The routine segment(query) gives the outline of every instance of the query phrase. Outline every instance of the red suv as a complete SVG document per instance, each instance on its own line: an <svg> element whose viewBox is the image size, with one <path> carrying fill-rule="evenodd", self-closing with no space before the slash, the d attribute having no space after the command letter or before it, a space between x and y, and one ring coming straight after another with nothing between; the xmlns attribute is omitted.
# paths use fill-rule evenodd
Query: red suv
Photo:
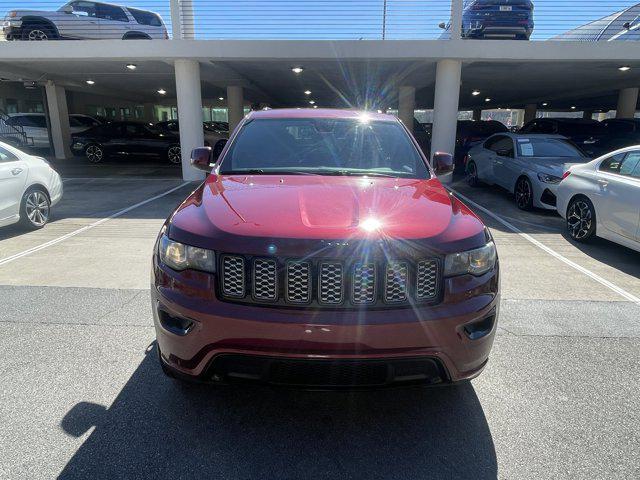
<svg viewBox="0 0 640 480"><path fill-rule="evenodd" d="M153 262L152 302L161 365L168 376L211 382L252 381L313 388L366 387L420 383L427 385L461 381L478 376L487 362L496 328L499 304L499 269L496 249L490 233L483 223L439 182L434 173L452 171L451 154L434 154L435 172L404 125L393 116L352 111L311 109L255 111L244 119L213 166L209 148L195 149L191 164L212 173L170 216L158 236Z"/></svg>

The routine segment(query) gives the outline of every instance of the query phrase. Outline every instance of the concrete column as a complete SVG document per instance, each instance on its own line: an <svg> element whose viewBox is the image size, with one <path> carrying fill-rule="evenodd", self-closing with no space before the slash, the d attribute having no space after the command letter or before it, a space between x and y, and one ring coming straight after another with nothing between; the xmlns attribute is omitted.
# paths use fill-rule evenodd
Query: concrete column
<svg viewBox="0 0 640 480"><path fill-rule="evenodd" d="M399 88L398 109L398 116L408 129L413 133L415 102L415 87L411 86L402 86Z"/></svg>
<svg viewBox="0 0 640 480"><path fill-rule="evenodd" d="M637 104L639 89L637 88L626 88L619 91L617 108L616 113L616 118L633 118L635 114Z"/></svg>
<svg viewBox="0 0 640 480"><path fill-rule="evenodd" d="M227 97L228 119L230 133L232 132L244 117L244 111L243 107L244 103L243 96L243 90L241 86L227 86Z"/></svg>
<svg viewBox="0 0 640 480"><path fill-rule="evenodd" d="M583 111L583 119L592 119L593 113L594 113L592 109L586 109L584 110Z"/></svg>
<svg viewBox="0 0 640 480"><path fill-rule="evenodd" d="M455 148L461 74L461 61L457 60L445 59L437 62L434 102L433 123L431 154L431 158L433 158L433 154L438 151L454 154ZM445 182L449 183L452 178L443 178Z"/></svg>
<svg viewBox="0 0 640 480"><path fill-rule="evenodd" d="M525 104L524 117L524 124L528 123L530 121L535 119L536 118L537 110L537 105L535 104L527 104L526 106Z"/></svg>
<svg viewBox="0 0 640 480"><path fill-rule="evenodd" d="M184 39L195 39L195 13L194 9L193 0L181 0L181 9L182 31Z"/></svg>
<svg viewBox="0 0 640 480"><path fill-rule="evenodd" d="M177 59L174 64L176 80L178 116L179 121L183 179L190 181L196 181L204 178L204 172L194 169L190 164L191 152L193 148L204 146L204 141L202 107L200 68L199 62L195 60Z"/></svg>
<svg viewBox="0 0 640 480"><path fill-rule="evenodd" d="M172 39L182 39L182 24L181 13L180 0L170 0L170 12L172 28Z"/></svg>
<svg viewBox="0 0 640 480"><path fill-rule="evenodd" d="M62 159L71 158L72 154L70 147L71 138L68 109L65 89L62 87L53 83L52 81L48 81L45 85L45 89L48 114L49 114L50 132L54 153L56 159Z"/></svg>
<svg viewBox="0 0 640 480"><path fill-rule="evenodd" d="M156 123L157 121L156 117L155 116L155 105L152 103L146 103L142 105L144 106L143 107L144 113L143 111L144 121L147 122L152 123Z"/></svg>
<svg viewBox="0 0 640 480"><path fill-rule="evenodd" d="M476 121L481 121L482 117L482 110L480 109L474 109L473 112L473 120Z"/></svg>
<svg viewBox="0 0 640 480"><path fill-rule="evenodd" d="M461 39L462 26L463 0L451 0L451 26L450 30L451 40L456 40Z"/></svg>

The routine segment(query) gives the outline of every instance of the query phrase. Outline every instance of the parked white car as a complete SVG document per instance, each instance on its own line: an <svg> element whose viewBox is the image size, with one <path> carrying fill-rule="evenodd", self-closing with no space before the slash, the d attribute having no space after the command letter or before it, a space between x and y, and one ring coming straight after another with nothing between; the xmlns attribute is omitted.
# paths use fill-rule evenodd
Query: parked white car
<svg viewBox="0 0 640 480"><path fill-rule="evenodd" d="M72 39L168 39L168 32L160 15L150 11L108 3L80 0L75 0L65 4L56 11L29 10L23 9L9 11L4 18L3 29L4 36L8 40L29 40Z"/></svg>
<svg viewBox="0 0 640 480"><path fill-rule="evenodd" d="M50 148L49 135L45 113L13 113L8 115L9 118L4 122L8 125L16 127L21 127L27 137L34 142L28 145L38 148ZM89 118L96 126L100 123L95 119L86 115L73 114L69 115L70 129L70 133L77 133L91 128L91 125L87 125Z"/></svg>
<svg viewBox="0 0 640 480"><path fill-rule="evenodd" d="M640 145L618 150L585 164L571 167L557 189L557 206L559 214L565 219L570 237L583 243L596 236L604 238L640 252Z"/></svg>
<svg viewBox="0 0 640 480"><path fill-rule="evenodd" d="M514 193L517 206L521 209L528 210L534 207L552 210L556 209L556 189L564 173L571 165L590 161L577 147L564 137L556 135L501 133L492 136L470 149L465 161L468 183L474 187L481 182L491 185L496 184Z"/></svg>
<svg viewBox="0 0 640 480"><path fill-rule="evenodd" d="M25 227L31 229L40 229L49 221L51 208L61 200L63 193L63 184L59 175L49 164L45 159L27 154L18 149L4 143L0 143L0 227L20 222Z"/></svg>

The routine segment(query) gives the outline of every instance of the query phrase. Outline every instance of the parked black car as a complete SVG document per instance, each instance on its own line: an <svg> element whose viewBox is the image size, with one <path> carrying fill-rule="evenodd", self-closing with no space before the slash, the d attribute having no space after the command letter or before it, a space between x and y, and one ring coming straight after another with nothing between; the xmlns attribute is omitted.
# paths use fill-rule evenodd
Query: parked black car
<svg viewBox="0 0 640 480"><path fill-rule="evenodd" d="M464 171L464 158L467 154L470 148L478 143L483 141L490 136L494 134L507 132L508 128L500 122L495 120L478 121L466 120L460 120L457 124L455 153L454 151L455 169L460 171Z"/></svg>
<svg viewBox="0 0 640 480"><path fill-rule="evenodd" d="M469 0L465 1L462 18L462 38L507 38L523 40L528 40L534 28L533 12L534 8L531 0Z"/></svg>
<svg viewBox="0 0 640 480"><path fill-rule="evenodd" d="M583 150L588 157L597 157L617 149L628 146L640 144L640 132L630 131L627 125L623 128L612 123L610 127L605 123L589 119L569 118L539 118L531 121L523 126L519 133L559 134L566 137Z"/></svg>
<svg viewBox="0 0 640 480"><path fill-rule="evenodd" d="M97 126L83 132L72 135L72 152L77 155L84 155L91 163L99 163L109 156L122 155L149 156L156 156L164 158L173 164L181 164L180 137L172 133L151 130L146 124L135 122L113 122Z"/></svg>

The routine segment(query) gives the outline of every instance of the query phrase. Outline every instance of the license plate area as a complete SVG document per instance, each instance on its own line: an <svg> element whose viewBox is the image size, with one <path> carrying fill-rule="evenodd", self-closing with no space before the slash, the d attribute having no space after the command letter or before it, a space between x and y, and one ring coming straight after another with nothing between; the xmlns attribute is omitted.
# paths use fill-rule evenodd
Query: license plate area
<svg viewBox="0 0 640 480"><path fill-rule="evenodd" d="M513 11L512 10L512 6L500 6L500 11L507 12Z"/></svg>

